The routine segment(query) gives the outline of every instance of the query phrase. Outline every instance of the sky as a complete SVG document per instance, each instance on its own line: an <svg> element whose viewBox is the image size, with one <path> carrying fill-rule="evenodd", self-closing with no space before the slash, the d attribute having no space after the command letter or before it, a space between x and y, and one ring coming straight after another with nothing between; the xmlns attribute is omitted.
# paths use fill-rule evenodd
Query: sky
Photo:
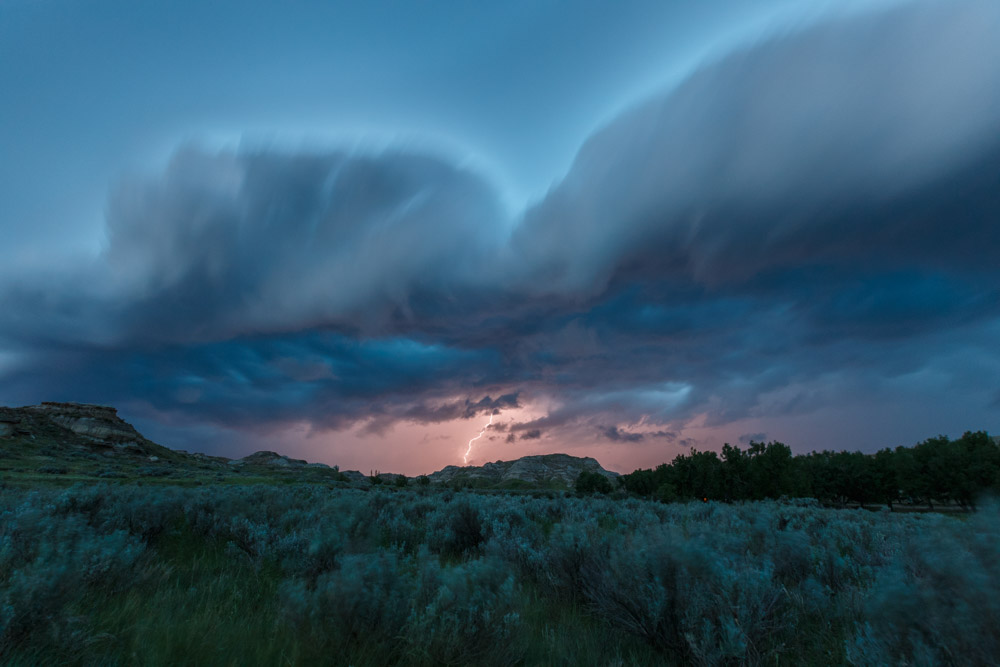
<svg viewBox="0 0 1000 667"><path fill-rule="evenodd" d="M687 451L778 439L799 453L821 449L873 451L973 429L1000 432L1000 14L993 0L730 0L438 2L91 2L0 0L0 404L23 405L48 400L110 404L150 438L171 447L234 457L265 449L352 469L424 474L444 467L553 452L593 457L620 473L655 465Z"/></svg>

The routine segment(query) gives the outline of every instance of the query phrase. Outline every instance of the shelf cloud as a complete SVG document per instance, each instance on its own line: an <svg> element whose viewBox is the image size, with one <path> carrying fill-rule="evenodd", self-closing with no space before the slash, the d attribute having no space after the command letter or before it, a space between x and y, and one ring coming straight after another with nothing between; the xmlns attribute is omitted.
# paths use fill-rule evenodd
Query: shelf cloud
<svg viewBox="0 0 1000 667"><path fill-rule="evenodd" d="M10 355L0 371L7 396L142 404L218 428L273 428L305 421L317 430L362 426L376 433L400 422L440 423L543 403L547 413L516 433L519 441L558 436L560 429L584 428L619 447L676 441L684 424L697 417L706 425L809 412L861 395L880 401L895 377L931 369L928 383L970 377L969 358L1000 367L1000 357L987 343L1000 318L1000 4L964 0L952 2L908 2L883 12L835 17L748 45L694 70L682 83L624 112L586 140L565 176L540 200L511 217L488 179L446 158L403 148L378 152L179 148L159 175L122 181L107 200L107 245L96 263L70 268L49 267L4 288L0 340ZM973 379L961 398L974 401L984 383Z"/></svg>

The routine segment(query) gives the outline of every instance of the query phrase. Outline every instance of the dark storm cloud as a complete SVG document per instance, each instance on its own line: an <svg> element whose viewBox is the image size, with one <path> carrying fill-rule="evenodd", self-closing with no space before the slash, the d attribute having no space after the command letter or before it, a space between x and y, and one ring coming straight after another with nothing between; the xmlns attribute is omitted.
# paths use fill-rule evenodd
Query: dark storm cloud
<svg viewBox="0 0 1000 667"><path fill-rule="evenodd" d="M525 219L514 238L516 256L532 265L529 275L537 291L595 294L626 278L688 281L719 289L766 281L770 274L787 287L785 272L810 266L834 275L923 262L942 267L967 266L970 260L987 261L1000 238L994 219L998 138L1000 134L1000 43L994 37L1000 22L1000 5L983 1L951 3L914 2L882 15L830 22L744 50L697 72L675 90L628 112L586 141L567 177Z"/></svg>
<svg viewBox="0 0 1000 667"><path fill-rule="evenodd" d="M600 429L602 435L609 440L616 442L640 442L645 438L644 434L639 432L627 432L620 429L616 426L608 426Z"/></svg>
<svg viewBox="0 0 1000 667"><path fill-rule="evenodd" d="M265 151L214 155L186 149L175 156L160 181L125 184L117 189L109 208L107 260L134 300L123 324L127 333L137 338L178 340L211 339L250 333L272 333L326 325L359 330L383 330L391 316L407 316L410 301L424 291L445 302L477 283L477 270L503 233L495 194L477 177L440 159L401 152L370 156L343 154L290 155Z"/></svg>
<svg viewBox="0 0 1000 667"><path fill-rule="evenodd" d="M503 395L493 399L488 395L474 402L467 398L462 401L454 401L430 407L422 405L411 408L405 412L404 416L409 420L427 423L437 423L461 418L468 419L480 414L499 414L505 409L520 407L517 392ZM500 430L500 425L490 427Z"/></svg>
<svg viewBox="0 0 1000 667"><path fill-rule="evenodd" d="M477 392L475 378L499 376L503 370L492 352L466 352L416 344L406 340L359 341L335 334L310 333L296 336L239 339L209 344L172 345L138 349L92 347L48 352L47 360L61 365L57 387L31 366L8 374L7 380L29 394L52 394L58 401L81 395L120 406L144 398L161 413L184 414L201 421L259 428L306 420L318 428L343 428L361 420L369 420L368 431L379 431L400 420L434 423L517 406L516 395L486 396L477 401L454 402L454 394Z"/></svg>
<svg viewBox="0 0 1000 667"><path fill-rule="evenodd" d="M320 429L358 425L377 433L400 421L431 423L495 413L546 398L553 406L543 418L510 427L523 439L577 427L626 443L649 437L675 442L685 420L700 413L710 427L746 417L807 413L921 370L942 354L960 354L1000 318L1000 66L1000 4L966 1L909 3L885 14L833 21L757 44L695 72L679 88L623 114L586 142L562 183L516 220L507 220L489 184L444 159L399 151L380 154L179 151L159 178L122 184L108 207L108 245L101 264L7 286L0 339L16 358L3 371L4 397L15 402L56 399L135 402L211 424L268 426L305 420Z"/></svg>
<svg viewBox="0 0 1000 667"><path fill-rule="evenodd" d="M520 440L531 440L540 439L542 436L542 431L538 429L532 429L521 434Z"/></svg>

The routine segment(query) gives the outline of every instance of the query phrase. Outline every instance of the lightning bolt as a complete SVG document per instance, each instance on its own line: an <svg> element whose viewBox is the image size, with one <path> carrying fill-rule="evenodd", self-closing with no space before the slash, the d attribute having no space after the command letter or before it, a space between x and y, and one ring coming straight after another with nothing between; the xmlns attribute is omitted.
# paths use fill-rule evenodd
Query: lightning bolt
<svg viewBox="0 0 1000 667"><path fill-rule="evenodd" d="M491 413L488 424L484 426L478 435L473 438L469 441L467 450L464 456L464 463L467 464L469 455L470 455L473 442L481 438L492 423L493 415Z"/></svg>

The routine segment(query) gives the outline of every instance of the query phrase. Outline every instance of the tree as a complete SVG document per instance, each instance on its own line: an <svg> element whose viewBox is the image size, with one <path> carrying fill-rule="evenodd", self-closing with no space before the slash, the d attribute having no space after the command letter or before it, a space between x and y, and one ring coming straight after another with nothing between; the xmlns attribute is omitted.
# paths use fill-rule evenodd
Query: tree
<svg viewBox="0 0 1000 667"><path fill-rule="evenodd" d="M621 479L626 491L630 493L642 496L651 496L657 487L653 470L649 469L638 469L633 472L622 476Z"/></svg>
<svg viewBox="0 0 1000 667"><path fill-rule="evenodd" d="M597 472L582 470L575 483L575 490L580 493L590 494L595 493L610 493L613 489L611 482L603 475Z"/></svg>
<svg viewBox="0 0 1000 667"><path fill-rule="evenodd" d="M885 502L892 512L893 504L899 497L900 492L897 475L895 455L893 450L886 448L876 453L872 459L871 474L874 488L873 493L878 501Z"/></svg>
<svg viewBox="0 0 1000 667"><path fill-rule="evenodd" d="M747 452L749 459L749 473L751 484L753 499L774 498L793 494L794 490L793 467L792 453L789 447L779 442L771 442L766 444L758 442L751 442Z"/></svg>
<svg viewBox="0 0 1000 667"><path fill-rule="evenodd" d="M750 498L749 477L749 457L739 448L725 443L722 448L721 483L722 498L728 502L736 500L744 500Z"/></svg>
<svg viewBox="0 0 1000 667"><path fill-rule="evenodd" d="M925 502L932 510L934 501L945 501L949 495L948 483L946 477L949 472L948 452L950 442L947 436L942 435L935 438L928 439L912 448L911 464L908 470L909 479L907 479L913 500Z"/></svg>
<svg viewBox="0 0 1000 667"><path fill-rule="evenodd" d="M678 500L678 495L675 486L669 482L664 482L654 492L653 497L661 502L668 503L674 502Z"/></svg>
<svg viewBox="0 0 1000 667"><path fill-rule="evenodd" d="M951 468L951 495L964 509L974 509L979 496L996 485L1000 469L1000 448L984 431L964 433L961 438L951 443L952 447L950 454L953 461Z"/></svg>
<svg viewBox="0 0 1000 667"><path fill-rule="evenodd" d="M694 449L652 469L639 469L619 479L628 493L670 501L676 499L720 499L730 502L736 500L811 496L824 503L836 504L884 502L892 510L895 502L927 503L933 510L935 502L954 502L966 509L974 509L981 495L988 492L1000 493L1000 439L979 431L967 432L954 442L945 436L929 439L909 448L884 449L872 455L845 451L824 451L794 457L789 447L779 442L751 442L747 450L724 443L720 457L713 452L700 452Z"/></svg>

